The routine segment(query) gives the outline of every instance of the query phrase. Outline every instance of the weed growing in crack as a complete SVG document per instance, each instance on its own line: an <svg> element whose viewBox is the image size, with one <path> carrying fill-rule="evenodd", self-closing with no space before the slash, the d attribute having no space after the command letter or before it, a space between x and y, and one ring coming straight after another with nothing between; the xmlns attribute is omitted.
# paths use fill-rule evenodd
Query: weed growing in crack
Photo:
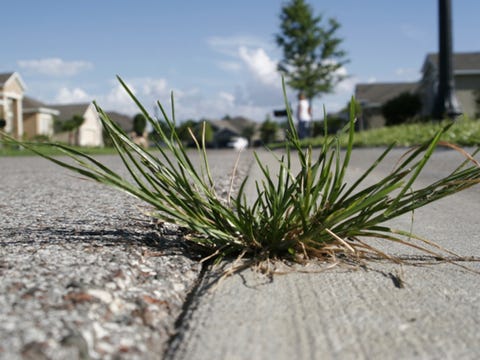
<svg viewBox="0 0 480 360"><path fill-rule="evenodd" d="M437 257L451 253L430 241L418 237L408 231L395 230L382 224L389 220L477 184L480 180L480 164L469 154L453 145L448 145L465 155L465 160L449 175L423 188L413 189L413 185L430 158L444 133L448 131L452 124L443 127L427 143L413 148L402 157L392 172L372 185L364 187L364 181L395 146L388 146L378 159L352 184L346 184L345 177L352 153L355 133L353 116L343 131L349 137L346 149L342 151L338 138L329 136L325 124L325 140L317 156L313 155L312 147L303 148L296 132L292 114L288 113L289 130L282 154L277 157L278 169L268 169L256 155L257 164L264 176L255 183L256 197L247 201L246 188L248 177L244 179L235 194L230 193L226 200L219 197L215 190L215 182L211 174L204 136L198 139L192 134L202 161L194 163L175 130L175 114L172 95L171 118L162 105L158 103L168 130L164 130L156 119L150 116L125 83L119 78L122 85L147 119L159 140L154 153L135 144L123 130L96 104L95 105L104 128L129 172L131 179L123 178L90 155L61 144L48 144L60 150L75 161L66 161L47 155L30 143L22 145L59 165L98 182L126 192L150 204L154 209L152 215L162 221L177 224L191 231L186 238L208 252L208 257L218 261L225 258L250 259L247 264L258 264L264 260L281 259L300 262L310 258L337 259L341 253L343 258L360 259L378 256L396 261L399 260L368 244L368 238L381 239L410 246ZM293 162L300 163L300 171L294 172Z"/></svg>

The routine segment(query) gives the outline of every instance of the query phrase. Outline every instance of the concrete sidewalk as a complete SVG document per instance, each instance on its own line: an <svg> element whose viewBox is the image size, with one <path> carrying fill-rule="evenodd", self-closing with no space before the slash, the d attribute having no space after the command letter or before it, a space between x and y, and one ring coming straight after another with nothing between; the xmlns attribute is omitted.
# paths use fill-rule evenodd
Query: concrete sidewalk
<svg viewBox="0 0 480 360"><path fill-rule="evenodd" d="M314 273L323 267L307 267L310 273L293 272L286 275L275 276L271 282L266 277L248 270L226 279L213 292L208 289L209 278L205 278L197 290L166 356L167 359L428 359L479 359L480 353L480 275L450 264L437 264L428 266L396 265L386 262L378 262L356 271L338 267L332 270ZM478 222L480 191L479 186L416 211L413 231L434 241L462 255L480 257L480 239ZM455 152L439 150L434 155L419 184L431 182L443 172L455 166L461 159ZM355 178L377 158L380 149L355 150L349 177ZM371 176L372 180L381 178L394 164L403 151L395 150L392 157ZM395 220L394 226L409 230L411 215ZM386 249L397 254L412 254L411 250L385 245ZM260 153L262 163L276 166L273 158L269 153ZM480 262L462 263L480 271ZM405 287L399 287L395 277L401 274ZM260 176L258 168L252 168L251 174L253 178Z"/></svg>

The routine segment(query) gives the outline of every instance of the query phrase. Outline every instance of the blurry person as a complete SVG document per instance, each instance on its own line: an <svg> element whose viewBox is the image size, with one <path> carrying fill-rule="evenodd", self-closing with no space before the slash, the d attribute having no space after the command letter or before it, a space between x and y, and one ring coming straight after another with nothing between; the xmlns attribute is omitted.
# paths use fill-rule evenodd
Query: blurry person
<svg viewBox="0 0 480 360"><path fill-rule="evenodd" d="M297 118L298 122L297 127L298 135L301 140L311 135L311 122L312 124L311 107L309 101L303 92L300 92L298 96Z"/></svg>

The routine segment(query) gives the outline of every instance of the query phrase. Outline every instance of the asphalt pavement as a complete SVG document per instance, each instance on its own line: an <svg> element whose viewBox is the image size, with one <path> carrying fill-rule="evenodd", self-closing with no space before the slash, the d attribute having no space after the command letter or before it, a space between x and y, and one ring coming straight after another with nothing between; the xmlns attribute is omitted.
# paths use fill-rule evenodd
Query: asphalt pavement
<svg viewBox="0 0 480 360"><path fill-rule="evenodd" d="M175 225L158 223L147 215L152 209L133 197L83 178L39 157L0 157L0 360L143 359L161 359L175 328L175 323L183 311L185 302L203 272L198 257L185 248L184 232ZM230 178L237 156L234 151L216 151L211 154L212 168L218 194L227 194L231 186ZM97 156L98 160L126 177L127 172L118 156ZM245 176L251 162L240 162L237 171L240 177ZM192 161L196 161L197 152L192 152Z"/></svg>

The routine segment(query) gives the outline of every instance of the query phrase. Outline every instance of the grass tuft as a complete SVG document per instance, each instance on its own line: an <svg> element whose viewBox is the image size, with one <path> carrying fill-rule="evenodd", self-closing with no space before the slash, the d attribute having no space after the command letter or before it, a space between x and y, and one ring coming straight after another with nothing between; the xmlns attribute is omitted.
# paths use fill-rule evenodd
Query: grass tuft
<svg viewBox="0 0 480 360"><path fill-rule="evenodd" d="M277 156L279 168L274 173L256 157L257 163L264 177L256 182L256 198L248 201L245 190L248 178L244 178L234 195L231 190L226 200L217 195L209 165L204 136L198 139L191 133L201 159L200 163L193 163L175 129L175 121L172 95L171 118L159 102L158 106L170 131L165 131L140 103L125 83L119 78L121 84L147 119L160 141L155 152L150 152L135 144L107 115L99 106L95 105L105 130L130 174L130 179L123 178L85 152L60 144L49 144L71 158L74 162L58 159L27 143L22 145L57 164L96 181L126 192L148 203L155 209L153 216L163 221L177 224L191 231L187 238L207 252L209 259L240 258L251 259L250 264L273 259L285 259L300 263L311 258L338 259L340 254L344 257L358 259L378 256L396 261L397 259L368 244L367 238L374 238L406 245L436 257L445 259L452 254L439 246L410 232L389 228L383 224L389 220L472 186L480 182L480 165L472 156L453 145L444 143L465 155L465 160L449 175L423 188L413 189L413 185L444 135L448 132L452 124L446 124L435 132L428 141L409 150L389 175L372 185L364 185L366 179L395 146L388 146L378 159L351 185L345 179L355 141L355 119L351 117L349 123L338 137L325 137L320 151L315 157L311 147L304 148L296 132L292 114L288 113L288 139L281 155ZM294 164L300 164L300 171L294 172ZM345 141L345 150L341 150L341 141ZM328 126L325 120L325 135Z"/></svg>

